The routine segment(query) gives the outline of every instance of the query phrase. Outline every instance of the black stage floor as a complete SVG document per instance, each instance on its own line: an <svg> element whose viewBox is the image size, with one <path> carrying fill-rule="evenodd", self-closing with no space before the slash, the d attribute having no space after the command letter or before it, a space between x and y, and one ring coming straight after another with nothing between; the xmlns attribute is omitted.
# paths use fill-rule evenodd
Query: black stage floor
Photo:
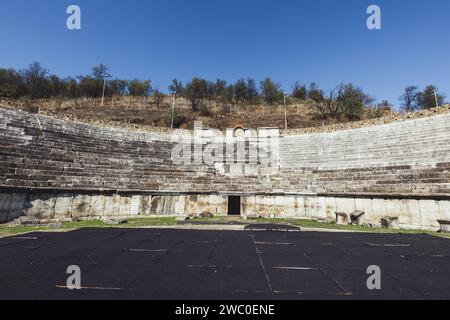
<svg viewBox="0 0 450 320"><path fill-rule="evenodd" d="M0 239L0 299L124 299L229 300L343 299L450 299L450 240L421 235L298 232L265 232L201 231L146 229L113 229L83 229L66 233L36 233ZM69 265L78 265L81 269L81 285L84 289L71 291L64 287L69 276L66 272ZM372 291L367 288L367 268L372 265L381 267L381 290Z"/></svg>

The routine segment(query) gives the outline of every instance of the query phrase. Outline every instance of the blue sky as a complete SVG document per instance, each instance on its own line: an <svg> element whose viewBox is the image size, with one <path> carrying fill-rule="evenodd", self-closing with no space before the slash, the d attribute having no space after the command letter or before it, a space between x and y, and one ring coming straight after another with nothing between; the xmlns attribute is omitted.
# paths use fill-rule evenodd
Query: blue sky
<svg viewBox="0 0 450 320"><path fill-rule="evenodd" d="M174 77L186 81L196 75L213 80L217 78L234 81L242 77L252 77L259 80L270 76L288 90L296 80L307 83L315 81L326 90L342 81L355 83L379 100L388 99L397 105L399 96L407 85L416 84L421 87L433 83L450 96L450 1L446 0L237 0L71 0L0 0L0 67L24 68L33 61L39 61L52 72L62 77L89 73L92 66L101 62L107 64L113 77L150 79L163 90ZM66 27L66 7L71 4L80 5L82 12L82 31L69 31ZM371 4L380 5L382 12L382 31L369 31L366 26L366 9Z"/></svg>

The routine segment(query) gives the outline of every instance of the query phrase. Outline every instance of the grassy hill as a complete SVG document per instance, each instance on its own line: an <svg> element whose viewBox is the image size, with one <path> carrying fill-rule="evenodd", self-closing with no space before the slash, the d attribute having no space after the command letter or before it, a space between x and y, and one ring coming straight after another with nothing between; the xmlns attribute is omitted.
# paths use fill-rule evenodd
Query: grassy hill
<svg viewBox="0 0 450 320"><path fill-rule="evenodd" d="M171 117L172 101L171 97L165 97L158 107L152 98L138 98L125 96L106 99L102 107L100 99L59 99L55 98L46 100L4 100L0 102L1 105L18 108L26 111L83 122L99 122L111 125L131 125L160 128L171 128ZM179 128L192 129L195 121L202 121L203 126L222 130L240 125L251 128L266 127L277 127L284 130L285 124L285 107L281 105L234 105L224 104L213 101L205 102L205 108L200 111L193 111L188 101L182 98L177 98L175 105L175 127ZM290 102L287 108L288 122L289 128L307 128L349 122L345 119L323 119L318 112L312 102L306 101ZM366 109L361 120L380 117L390 115L392 111L380 109Z"/></svg>

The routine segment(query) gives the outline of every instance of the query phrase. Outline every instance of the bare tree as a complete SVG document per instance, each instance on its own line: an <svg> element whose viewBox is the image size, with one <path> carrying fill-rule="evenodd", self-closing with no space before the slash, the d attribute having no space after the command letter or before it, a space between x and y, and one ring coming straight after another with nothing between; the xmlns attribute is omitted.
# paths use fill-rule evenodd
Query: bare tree
<svg viewBox="0 0 450 320"><path fill-rule="evenodd" d="M164 94L158 89L154 89L152 95L154 99L156 106L158 110L159 108L162 103L164 99Z"/></svg>
<svg viewBox="0 0 450 320"><path fill-rule="evenodd" d="M341 83L329 92L329 95L326 101L327 101L326 107L326 111L328 115L336 119L341 111L341 107L342 107L341 103L344 90L344 85Z"/></svg>
<svg viewBox="0 0 450 320"><path fill-rule="evenodd" d="M419 96L418 87L413 85L405 88L405 90L403 94L399 99L403 102L402 103L401 107L403 111L408 112L412 112L418 109L419 107Z"/></svg>
<svg viewBox="0 0 450 320"><path fill-rule="evenodd" d="M171 93L175 95L175 97L177 97L182 96L184 88L183 83L180 81L176 79L173 79L171 84L169 85L169 89Z"/></svg>

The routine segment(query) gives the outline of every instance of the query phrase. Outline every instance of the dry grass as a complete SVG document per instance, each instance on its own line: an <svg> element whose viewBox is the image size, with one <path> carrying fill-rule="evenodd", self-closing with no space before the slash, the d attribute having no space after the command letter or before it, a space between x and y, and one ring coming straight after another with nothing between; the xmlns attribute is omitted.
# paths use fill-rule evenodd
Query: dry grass
<svg viewBox="0 0 450 320"><path fill-rule="evenodd" d="M105 124L121 126L126 125L135 125L145 127L170 128L170 113L172 100L167 96L158 108L152 98L132 97L117 97L106 99L103 107L100 99L56 99L32 101L19 101L9 102L13 106L24 110L61 118L90 123L94 121L99 121ZM176 114L184 120L180 128L192 129L195 121L201 121L205 127L216 128L222 130L240 125L255 129L261 127L277 127L283 130L285 125L284 106L280 105L269 106L265 105L230 105L213 102L208 102L208 113L192 111L189 101L179 97L176 101ZM313 105L307 102L292 103L287 107L289 128L300 128L319 127L346 121L324 120L317 113ZM370 117L369 112L364 118Z"/></svg>

